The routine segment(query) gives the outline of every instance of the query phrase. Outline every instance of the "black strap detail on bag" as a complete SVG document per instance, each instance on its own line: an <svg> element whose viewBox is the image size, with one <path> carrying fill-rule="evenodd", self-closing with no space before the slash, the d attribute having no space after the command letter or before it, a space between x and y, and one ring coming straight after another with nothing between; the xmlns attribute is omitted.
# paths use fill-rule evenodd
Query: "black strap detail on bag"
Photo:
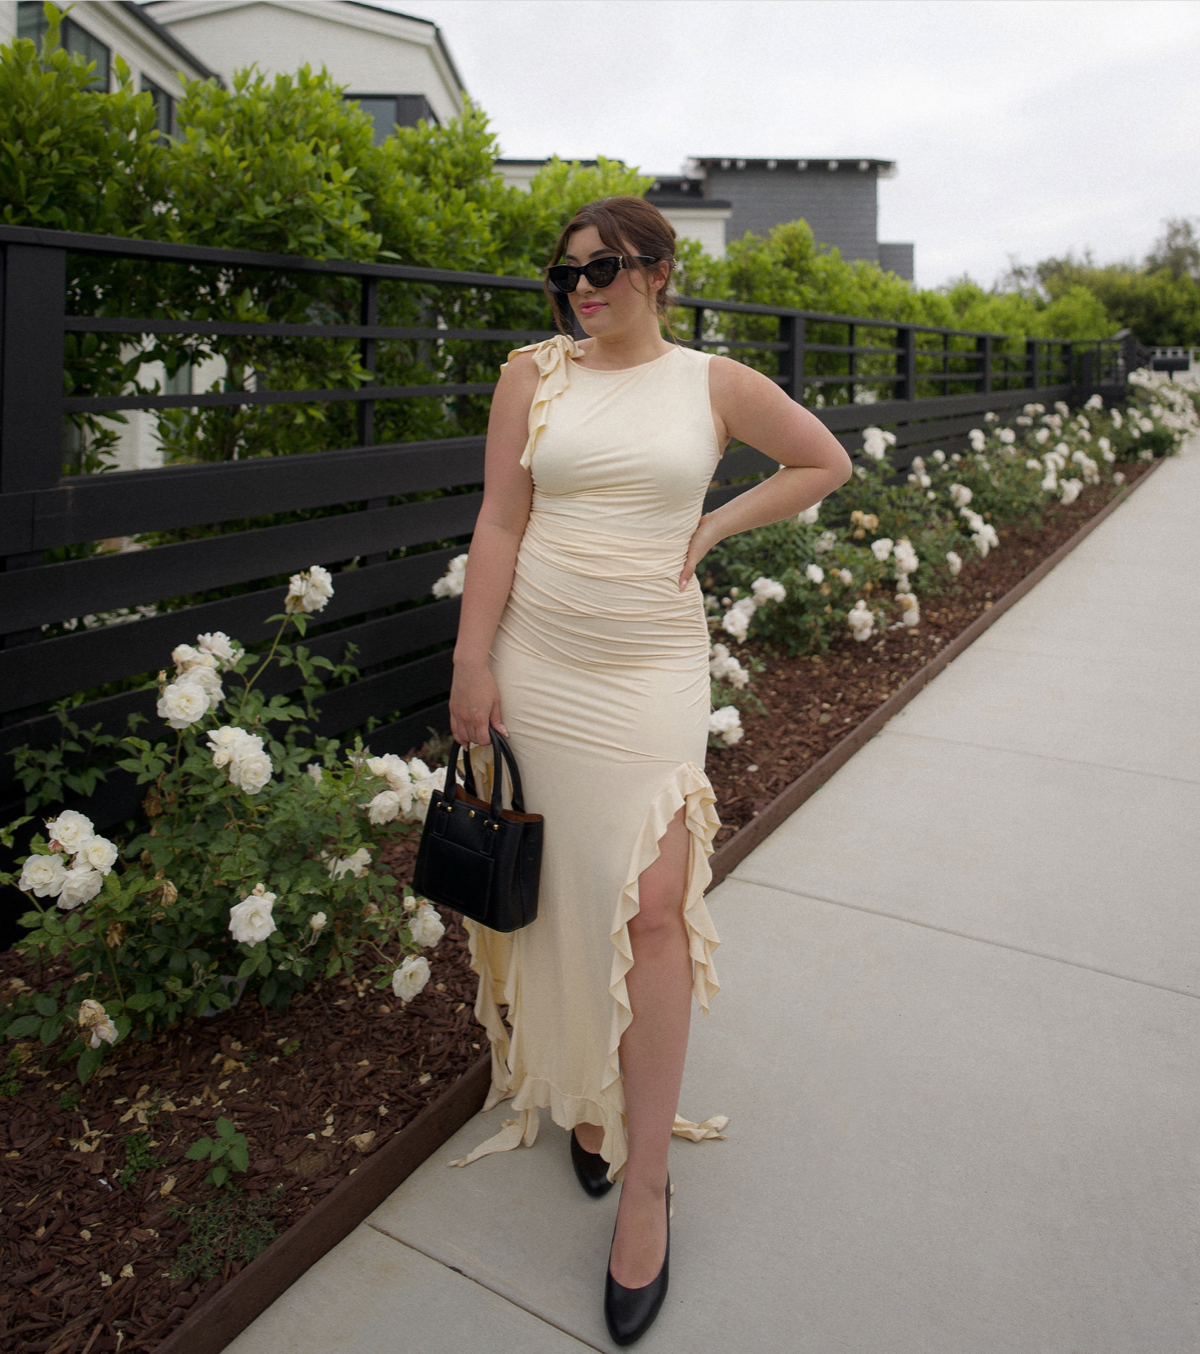
<svg viewBox="0 0 1200 1354"><path fill-rule="evenodd" d="M421 836L413 880L414 891L421 896L450 907L488 928L509 933L536 919L544 820L541 815L525 814L522 786L515 756L501 733L491 728L494 768L490 807L480 801L469 756L465 757L462 789L458 783L458 764L461 748L457 741L448 764L445 790L433 792ZM507 767L511 784L511 810L503 810L503 771Z"/></svg>

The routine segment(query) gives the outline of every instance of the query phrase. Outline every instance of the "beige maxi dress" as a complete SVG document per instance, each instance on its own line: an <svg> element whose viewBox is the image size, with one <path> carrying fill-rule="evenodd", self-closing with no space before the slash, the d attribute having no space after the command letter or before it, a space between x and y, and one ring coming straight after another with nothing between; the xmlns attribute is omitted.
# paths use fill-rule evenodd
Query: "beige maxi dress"
<svg viewBox="0 0 1200 1354"><path fill-rule="evenodd" d="M490 1035L493 1083L486 1108L511 1096L517 1116L456 1166L535 1140L540 1107L565 1129L583 1121L602 1125L610 1178L620 1178L627 1152L619 1042L632 1017L625 977L634 962L627 923L638 912L638 875L657 858L659 840L681 805L691 838L684 908L696 998L705 1012L718 987L712 956L719 941L702 896L711 878L708 860L720 822L704 767L709 719L708 633L697 578L681 593L676 584L720 454L707 391L709 356L680 347L633 369L601 370L581 366L575 341L559 336L517 351L531 353L540 371L523 459L534 481L531 513L517 557L513 585L489 655L503 718L522 775L526 810L545 815L539 916L525 929L502 935L467 921L473 967L480 977L475 1013ZM719 1115L699 1125L677 1118L675 1131L694 1140L718 1136L727 1121ZM491 748L477 748L471 756L485 783L490 780Z"/></svg>

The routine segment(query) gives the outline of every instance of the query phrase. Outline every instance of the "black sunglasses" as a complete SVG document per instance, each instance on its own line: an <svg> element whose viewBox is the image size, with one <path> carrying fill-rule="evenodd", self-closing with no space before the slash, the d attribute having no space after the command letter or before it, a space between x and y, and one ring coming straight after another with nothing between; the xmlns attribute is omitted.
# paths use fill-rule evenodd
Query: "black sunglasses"
<svg viewBox="0 0 1200 1354"><path fill-rule="evenodd" d="M593 260L582 266L559 264L548 267L547 276L552 290L561 293L575 292L581 273L593 287L604 288L612 283L621 269L629 267L632 260L647 265L660 261L652 257L643 255L621 256L614 255Z"/></svg>

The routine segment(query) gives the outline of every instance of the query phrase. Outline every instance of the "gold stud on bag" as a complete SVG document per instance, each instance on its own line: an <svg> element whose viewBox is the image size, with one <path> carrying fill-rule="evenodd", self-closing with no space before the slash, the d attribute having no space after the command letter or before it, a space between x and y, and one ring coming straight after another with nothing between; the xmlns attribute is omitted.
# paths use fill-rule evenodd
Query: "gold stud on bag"
<svg viewBox="0 0 1200 1354"><path fill-rule="evenodd" d="M544 822L543 815L526 814L517 762L505 739L493 727L490 731L494 757L494 771L490 805L479 798L469 757L464 758L463 786L456 782L461 745L455 744L444 791L433 792L419 845L412 886L416 894L451 908L493 930L511 933L536 919ZM503 767L507 766L511 783L511 809L502 809Z"/></svg>

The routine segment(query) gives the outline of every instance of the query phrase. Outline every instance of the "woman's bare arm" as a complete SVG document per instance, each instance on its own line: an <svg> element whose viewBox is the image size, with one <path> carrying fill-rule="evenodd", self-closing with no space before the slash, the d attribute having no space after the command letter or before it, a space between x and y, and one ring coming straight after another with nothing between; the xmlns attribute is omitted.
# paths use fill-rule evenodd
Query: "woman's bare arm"
<svg viewBox="0 0 1200 1354"><path fill-rule="evenodd" d="M511 588L517 554L529 515L532 495L532 477L519 461L528 437L528 417L538 379L536 364L528 354L517 354L502 372L492 401L486 445L484 497L473 534L464 585L450 701L451 730L460 744L489 742L489 723L505 733L496 686L488 667L488 654Z"/></svg>
<svg viewBox="0 0 1200 1354"><path fill-rule="evenodd" d="M721 446L735 437L781 463L776 474L731 499L699 520L679 582L681 592L705 554L723 538L791 516L818 502L849 479L852 469L850 459L837 440L814 415L795 402L766 376L728 358L714 357L710 363L709 382L711 400Z"/></svg>

